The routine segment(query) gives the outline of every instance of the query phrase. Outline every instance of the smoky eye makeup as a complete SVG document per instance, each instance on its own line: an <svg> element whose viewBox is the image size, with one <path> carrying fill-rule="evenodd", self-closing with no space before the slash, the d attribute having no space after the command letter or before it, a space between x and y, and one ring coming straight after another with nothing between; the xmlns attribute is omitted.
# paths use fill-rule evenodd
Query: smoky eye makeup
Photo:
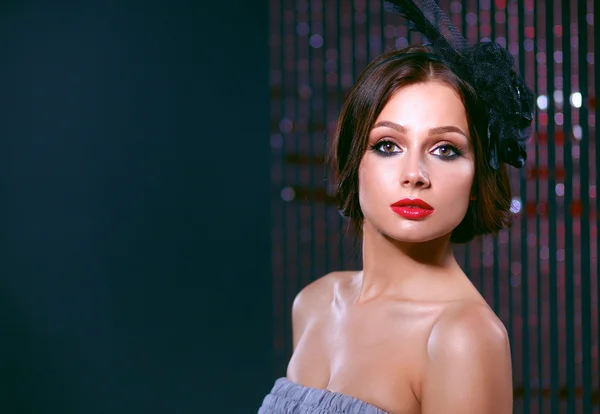
<svg viewBox="0 0 600 414"><path fill-rule="evenodd" d="M452 141L446 140L441 141L437 140L430 148L428 152L433 156L443 161L449 161L464 156L468 151L468 146L458 144ZM387 157L394 156L403 151L397 143L392 139L388 137L384 137L376 140L368 146L368 150L379 156Z"/></svg>
<svg viewBox="0 0 600 414"><path fill-rule="evenodd" d="M434 149L440 146L447 146L453 148L462 154L466 154L471 150L470 145L468 138L462 136L458 137L453 134L449 136L441 136L433 137L430 148Z"/></svg>
<svg viewBox="0 0 600 414"><path fill-rule="evenodd" d="M445 138L447 139L438 139L434 142L432 144L430 152L433 155L441 159L445 160L449 160L457 158L463 156L467 155L471 150L469 142L462 142L465 140L460 140Z"/></svg>
<svg viewBox="0 0 600 414"><path fill-rule="evenodd" d="M464 155L464 151L458 147L452 144L447 143L443 143L436 146L430 153L434 156L444 161L453 160L460 157Z"/></svg>
<svg viewBox="0 0 600 414"><path fill-rule="evenodd" d="M388 157L393 156L401 151L400 146L390 139L382 138L369 145L369 150L380 156Z"/></svg>

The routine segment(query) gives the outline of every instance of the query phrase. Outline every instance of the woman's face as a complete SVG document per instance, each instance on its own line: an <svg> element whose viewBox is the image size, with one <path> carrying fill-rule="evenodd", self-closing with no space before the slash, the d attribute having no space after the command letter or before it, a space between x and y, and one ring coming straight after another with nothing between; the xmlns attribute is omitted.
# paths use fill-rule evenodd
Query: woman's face
<svg viewBox="0 0 600 414"><path fill-rule="evenodd" d="M359 200L366 226L371 225L380 232L398 241L413 242L429 241L451 233L464 218L469 204L474 177L474 158L464 105L454 90L448 85L438 82L426 82L403 87L394 94L378 116L370 133L367 150L359 166Z"/></svg>

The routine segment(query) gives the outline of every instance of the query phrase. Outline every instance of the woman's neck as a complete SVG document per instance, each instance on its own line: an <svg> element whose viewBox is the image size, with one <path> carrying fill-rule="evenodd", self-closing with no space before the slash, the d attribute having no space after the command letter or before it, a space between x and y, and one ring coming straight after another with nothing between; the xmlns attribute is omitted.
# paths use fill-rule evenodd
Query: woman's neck
<svg viewBox="0 0 600 414"><path fill-rule="evenodd" d="M369 223L365 223L363 234L363 271L358 275L359 292L356 302L365 302L383 296L419 298L432 296L434 300L439 287L445 285L448 280L465 276L455 259L450 242L450 235L426 242L400 242L382 234Z"/></svg>

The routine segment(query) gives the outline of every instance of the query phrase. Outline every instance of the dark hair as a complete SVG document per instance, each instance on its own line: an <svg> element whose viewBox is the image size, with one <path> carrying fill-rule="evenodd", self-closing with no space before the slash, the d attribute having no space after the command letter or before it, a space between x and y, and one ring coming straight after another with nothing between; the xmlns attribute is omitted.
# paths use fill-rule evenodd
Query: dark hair
<svg viewBox="0 0 600 414"><path fill-rule="evenodd" d="M347 96L340 115L329 158L336 177L335 195L340 209L350 220L357 234L361 236L364 217L360 208L358 194L358 169L367 147L370 131L379 114L395 92L404 86L431 81L443 82L455 90L465 107L475 157L475 176L472 193L475 199L471 201L464 219L451 233L451 243L467 243L477 235L495 233L499 230L510 225L511 190L506 165L502 164L498 170L491 169L487 157L487 128L489 113L486 105L477 95L473 87L459 77L437 58L428 47L412 46L401 50L385 53L376 58L362 73Z"/></svg>

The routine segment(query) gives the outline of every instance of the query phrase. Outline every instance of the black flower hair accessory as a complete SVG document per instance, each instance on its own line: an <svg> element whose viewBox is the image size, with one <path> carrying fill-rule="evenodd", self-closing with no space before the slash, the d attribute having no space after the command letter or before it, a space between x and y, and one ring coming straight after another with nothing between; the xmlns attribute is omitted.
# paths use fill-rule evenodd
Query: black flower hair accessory
<svg viewBox="0 0 600 414"><path fill-rule="evenodd" d="M482 42L471 47L433 0L385 0L386 9L400 14L407 19L410 29L419 32L427 38L430 46L442 62L460 77L472 86L481 100L486 103L489 110L488 133L488 158L490 166L494 169L499 169L500 161L521 169L527 159L526 142L531 135L531 125L534 107L534 95L513 69L514 59L506 49L494 42Z"/></svg>

